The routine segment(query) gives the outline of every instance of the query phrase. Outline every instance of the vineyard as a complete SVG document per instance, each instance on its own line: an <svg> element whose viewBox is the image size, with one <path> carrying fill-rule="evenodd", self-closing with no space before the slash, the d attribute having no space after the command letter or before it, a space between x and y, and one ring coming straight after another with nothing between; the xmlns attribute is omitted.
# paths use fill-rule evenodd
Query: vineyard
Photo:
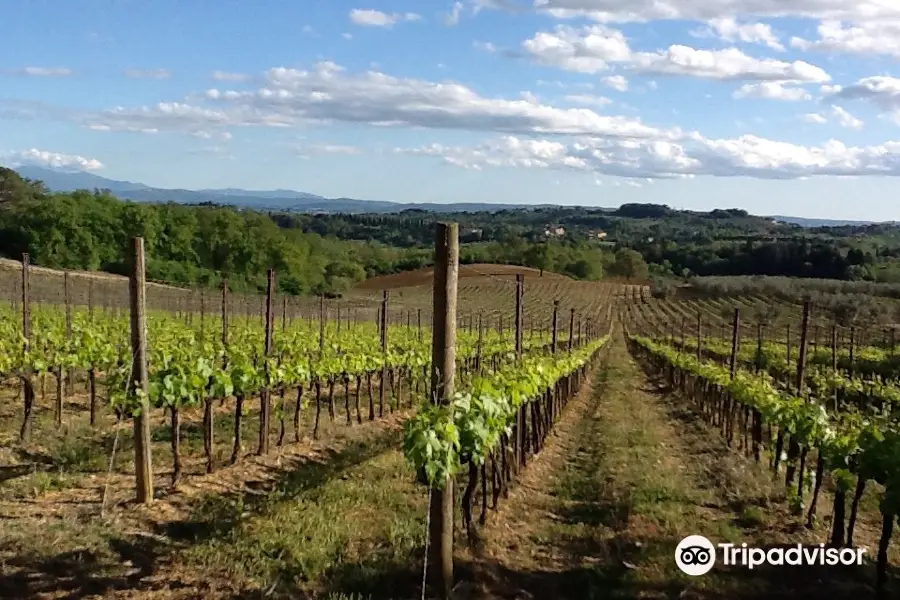
<svg viewBox="0 0 900 600"><path fill-rule="evenodd" d="M0 598L158 597L162 598L255 597L390 598L449 597L810 597L850 597L890 588L900 556L890 542L897 506L897 437L890 408L900 397L894 331L835 324L833 316L809 306L750 296L658 301L641 285L573 281L561 275L507 266L456 265L452 242L436 269L369 280L340 298L297 298L277 295L277 272L270 270L266 295L236 295L225 281L201 291L143 282L141 244L136 241L131 278L42 270L23 261L0 264L0 518ZM764 544L810 543L870 548L867 565L852 572L803 571L787 584L776 570L743 574L727 570L698 583L674 569L673 548L687 534Z"/></svg>
<svg viewBox="0 0 900 600"><path fill-rule="evenodd" d="M893 408L900 399L899 368L894 328L874 331L816 319L810 301L802 305L773 304L770 300L751 297L738 299L636 304L628 306L623 316L632 353L652 372L677 391L710 426L718 428L729 449L765 465L775 478L782 478L791 512L810 530L815 529L827 487L831 496L825 510L830 522L820 541L834 547L854 548L862 512L878 513L880 529L875 550L877 589L883 590L888 578L890 542L898 510L898 432Z"/></svg>

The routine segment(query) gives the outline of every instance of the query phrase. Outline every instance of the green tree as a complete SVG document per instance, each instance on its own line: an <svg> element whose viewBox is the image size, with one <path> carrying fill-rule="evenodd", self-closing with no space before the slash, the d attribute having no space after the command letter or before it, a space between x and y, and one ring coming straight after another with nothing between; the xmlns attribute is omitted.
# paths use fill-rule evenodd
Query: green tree
<svg viewBox="0 0 900 600"><path fill-rule="evenodd" d="M616 252L614 261L610 268L611 274L630 279L643 280L647 279L649 272L648 266L639 252L628 248L622 248Z"/></svg>

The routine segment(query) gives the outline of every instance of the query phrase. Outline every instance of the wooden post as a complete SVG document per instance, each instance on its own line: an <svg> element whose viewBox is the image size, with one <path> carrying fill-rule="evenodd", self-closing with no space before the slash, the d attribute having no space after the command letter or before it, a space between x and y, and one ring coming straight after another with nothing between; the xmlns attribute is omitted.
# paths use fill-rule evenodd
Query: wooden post
<svg viewBox="0 0 900 600"><path fill-rule="evenodd" d="M569 333L568 331L569 340L567 346L569 352L571 352L573 348L574 334L575 313L575 309L571 307L570 312Z"/></svg>
<svg viewBox="0 0 900 600"><path fill-rule="evenodd" d="M557 351L558 323L559 300L554 300L552 318L551 345L551 350L554 355Z"/></svg>
<svg viewBox="0 0 900 600"><path fill-rule="evenodd" d="M514 345L517 362L521 360L523 349L523 321L524 317L523 302L524 283L522 274L516 274L514 329ZM518 409L513 428L513 446L514 460L518 470L525 462L525 453L524 449L526 420L524 405Z"/></svg>
<svg viewBox="0 0 900 600"><path fill-rule="evenodd" d="M24 412L22 424L20 431L20 440L26 442L30 440L32 424L35 395L33 384L33 373L30 363L25 363L22 375L22 381L24 405ZM28 253L22 253L22 270L21 274L22 282L22 325L23 347L25 353L29 352L30 344L31 323L30 302L30 263Z"/></svg>
<svg viewBox="0 0 900 600"><path fill-rule="evenodd" d="M436 235L436 260L434 274L432 364L431 377L432 403L448 405L453 397L456 366L456 319L458 283L458 224L438 223ZM453 519L454 509L453 480L448 477L440 487L432 487L430 491L430 521L429 534L431 546L429 564L435 589L442 599L448 599L453 585ZM385 304L388 298L385 291Z"/></svg>
<svg viewBox="0 0 900 600"><path fill-rule="evenodd" d="M792 349L791 328L791 325L787 323L786 330L786 351L787 361L788 365L791 361Z"/></svg>
<svg viewBox="0 0 900 600"><path fill-rule="evenodd" d="M206 310L205 295L205 290L201 289L199 292L200 300L199 310L200 318L200 334L201 340L204 336L205 330L205 314Z"/></svg>
<svg viewBox="0 0 900 600"><path fill-rule="evenodd" d="M227 279L223 279L221 285L222 292L221 301L222 333L221 331L223 348L226 353L226 358L223 359L223 366L227 366L228 333L228 309L227 305L228 297L228 284Z"/></svg>
<svg viewBox="0 0 900 600"><path fill-rule="evenodd" d="M838 370L838 357L837 353L838 341L838 330L836 324L832 326L831 346L832 354L832 373L836 375ZM835 386L834 395L834 410L839 411L839 404L838 399L839 399L837 386Z"/></svg>
<svg viewBox="0 0 900 600"><path fill-rule="evenodd" d="M67 269L64 273L64 293L66 332L66 338L67 342L71 342L72 332L72 311L71 288L71 280L70 273ZM66 391L69 396L74 395L74 369L69 368L65 376L66 382Z"/></svg>
<svg viewBox="0 0 900 600"><path fill-rule="evenodd" d="M696 355L698 361L702 361L702 313L698 310L697 315L697 319L696 332L697 342Z"/></svg>
<svg viewBox="0 0 900 600"><path fill-rule="evenodd" d="M417 320L418 336L418 340L421 342L423 338L422 323L422 309L418 307L417 312Z"/></svg>
<svg viewBox="0 0 900 600"><path fill-rule="evenodd" d="M804 396L805 382L805 371L807 360L808 333L811 307L809 300L804 301L801 329L800 345L796 375L796 388L797 392L800 396Z"/></svg>
<svg viewBox="0 0 900 600"><path fill-rule="evenodd" d="M797 365L795 385L798 395L804 396L805 378L805 370L807 354L808 334L810 310L810 301L804 301L801 329L799 353ZM787 455L788 461L786 472L785 485L790 486L798 469L796 461L799 455L800 461L799 468L800 478L797 492L802 498L803 490L802 482L804 477L806 452L801 453L801 449L795 435L791 434Z"/></svg>
<svg viewBox="0 0 900 600"><path fill-rule="evenodd" d="M389 293L386 288L383 292L382 305L380 319L380 339L382 356L386 361L387 353L387 318ZM379 417L383 417L384 411L384 405L388 376L387 364L383 360L380 378L379 393ZM454 310L454 340L456 323Z"/></svg>
<svg viewBox="0 0 900 600"><path fill-rule="evenodd" d="M132 241L132 265L130 283L131 350L133 355L131 393L139 405L139 411L133 420L136 485L136 502L149 505L153 500L153 484L150 433L150 421L148 396L149 386L148 367L147 360L145 274L144 239L136 236ZM137 389L143 391L138 397Z"/></svg>
<svg viewBox="0 0 900 600"><path fill-rule="evenodd" d="M739 343L740 325L740 309L735 307L734 311L731 354L729 366L730 370L730 376L733 380L736 370L736 363Z"/></svg>
<svg viewBox="0 0 900 600"><path fill-rule="evenodd" d="M755 372L760 372L762 364L763 342L763 326L761 322L757 324L757 349L755 361Z"/></svg>
<svg viewBox="0 0 900 600"><path fill-rule="evenodd" d="M325 300L324 295L320 295L319 312L319 353L320 357L324 354L325 334L325 323L326 319L325 308Z"/></svg>
<svg viewBox="0 0 900 600"><path fill-rule="evenodd" d="M275 270L270 268L267 273L267 292L265 300L265 325L264 348L264 362L265 366L264 383L261 393L258 454L263 455L269 453L269 436L271 415L270 388L271 383L270 378L269 359L272 353L272 341L274 325L273 304L273 297L275 290Z"/></svg>
<svg viewBox="0 0 900 600"><path fill-rule="evenodd" d="M514 341L516 358L521 358L522 350L523 302L523 282L521 274L516 274L515 311L515 337Z"/></svg>

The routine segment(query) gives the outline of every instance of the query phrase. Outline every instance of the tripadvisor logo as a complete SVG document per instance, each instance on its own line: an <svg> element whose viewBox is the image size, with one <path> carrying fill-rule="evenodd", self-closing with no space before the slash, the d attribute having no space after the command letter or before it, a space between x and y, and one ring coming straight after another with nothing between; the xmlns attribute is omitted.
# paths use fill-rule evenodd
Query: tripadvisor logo
<svg viewBox="0 0 900 600"><path fill-rule="evenodd" d="M685 573L692 576L697 576L705 574L711 570L715 563L715 548L711 542L705 537L697 535L692 535L683 539L678 545L675 552L675 560L678 567Z"/></svg>
<svg viewBox="0 0 900 600"><path fill-rule="evenodd" d="M742 566L751 569L760 565L781 566L819 565L824 566L849 565L862 565L865 549L841 548L826 548L824 544L810 547L799 544L790 547L767 549L751 547L744 543L739 546L731 543L721 543L715 546L707 538L697 535L692 535L683 539L678 545L675 551L675 561L680 570L689 575L696 576L708 573L716 563L716 546L720 551L720 557L724 566Z"/></svg>

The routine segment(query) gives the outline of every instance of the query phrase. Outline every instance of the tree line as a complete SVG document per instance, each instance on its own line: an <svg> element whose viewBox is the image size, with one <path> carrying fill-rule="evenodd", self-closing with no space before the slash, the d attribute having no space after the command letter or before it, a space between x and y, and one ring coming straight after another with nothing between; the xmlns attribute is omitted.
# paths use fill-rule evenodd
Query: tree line
<svg viewBox="0 0 900 600"><path fill-rule="evenodd" d="M34 264L51 268L103 271L126 274L129 239L139 236L145 241L147 279L181 285L213 286L226 276L233 290L263 291L267 268L277 269L280 292L290 294L317 294L343 291L364 278L433 265L433 220L412 217L376 216L342 220L268 213L210 205L150 204L123 201L102 190L50 193L41 183L20 178L14 171L0 167L0 255L16 259L27 251ZM616 254L597 245L573 239L542 241L506 234L490 241L471 241L462 245L460 262L518 264L562 273L578 279L599 279L607 274L644 279L648 270L640 255L630 251ZM355 222L359 228L353 235L330 227L316 231L316 222ZM413 239L391 239L402 234ZM367 237L364 227L373 233Z"/></svg>

